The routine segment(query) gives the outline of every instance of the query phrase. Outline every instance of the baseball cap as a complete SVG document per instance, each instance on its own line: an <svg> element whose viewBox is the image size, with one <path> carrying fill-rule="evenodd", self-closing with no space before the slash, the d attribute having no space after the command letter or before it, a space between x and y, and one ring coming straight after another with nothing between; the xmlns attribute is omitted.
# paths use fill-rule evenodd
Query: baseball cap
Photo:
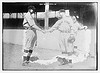
<svg viewBox="0 0 100 73"><path fill-rule="evenodd" d="M35 10L35 7L34 6L30 6L29 5L28 10L30 9Z"/></svg>
<svg viewBox="0 0 100 73"><path fill-rule="evenodd" d="M64 9L60 9L59 12L65 12L65 10Z"/></svg>

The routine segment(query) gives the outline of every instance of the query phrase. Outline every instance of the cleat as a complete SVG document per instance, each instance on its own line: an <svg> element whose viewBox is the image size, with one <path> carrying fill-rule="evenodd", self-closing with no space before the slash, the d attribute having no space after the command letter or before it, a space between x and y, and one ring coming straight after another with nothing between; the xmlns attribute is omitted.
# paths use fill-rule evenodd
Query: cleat
<svg viewBox="0 0 100 73"><path fill-rule="evenodd" d="M23 56L23 62L27 60L27 56Z"/></svg>
<svg viewBox="0 0 100 73"><path fill-rule="evenodd" d="M31 62L27 61L25 62L24 63L23 61L22 66L26 66Z"/></svg>
<svg viewBox="0 0 100 73"><path fill-rule="evenodd" d="M69 54L66 52L62 52L62 54Z"/></svg>
<svg viewBox="0 0 100 73"><path fill-rule="evenodd" d="M71 56L73 53L74 52L68 52L68 56Z"/></svg>
<svg viewBox="0 0 100 73"><path fill-rule="evenodd" d="M72 60L69 60L69 63L72 63Z"/></svg>
<svg viewBox="0 0 100 73"><path fill-rule="evenodd" d="M75 49L77 49L77 46L74 46Z"/></svg>

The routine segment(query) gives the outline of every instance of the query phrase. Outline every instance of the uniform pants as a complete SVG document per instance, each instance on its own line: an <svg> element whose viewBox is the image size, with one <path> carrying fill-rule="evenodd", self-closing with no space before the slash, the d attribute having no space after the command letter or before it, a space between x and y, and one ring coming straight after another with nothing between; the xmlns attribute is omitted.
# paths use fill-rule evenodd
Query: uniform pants
<svg viewBox="0 0 100 73"><path fill-rule="evenodd" d="M62 51L69 52L73 52L73 43L69 42L68 40L70 36L70 33L62 33L61 31L60 36L60 47Z"/></svg>
<svg viewBox="0 0 100 73"><path fill-rule="evenodd" d="M35 29L26 29L24 33L24 37L23 48L23 55L24 57L31 56L32 52L34 48L34 46L36 42L37 38L36 31ZM31 53L28 51L31 50ZM27 58L26 57L26 59L27 59Z"/></svg>

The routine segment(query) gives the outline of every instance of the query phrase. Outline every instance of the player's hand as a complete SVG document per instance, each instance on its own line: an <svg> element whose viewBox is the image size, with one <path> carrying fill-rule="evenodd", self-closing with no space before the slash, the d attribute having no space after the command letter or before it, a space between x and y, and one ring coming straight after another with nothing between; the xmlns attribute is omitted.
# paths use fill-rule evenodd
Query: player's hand
<svg viewBox="0 0 100 73"><path fill-rule="evenodd" d="M44 30L40 30L44 33L46 33L46 31Z"/></svg>
<svg viewBox="0 0 100 73"><path fill-rule="evenodd" d="M44 33L48 33L50 31L48 30L44 30Z"/></svg>
<svg viewBox="0 0 100 73"><path fill-rule="evenodd" d="M87 26L84 26L85 31L87 28Z"/></svg>

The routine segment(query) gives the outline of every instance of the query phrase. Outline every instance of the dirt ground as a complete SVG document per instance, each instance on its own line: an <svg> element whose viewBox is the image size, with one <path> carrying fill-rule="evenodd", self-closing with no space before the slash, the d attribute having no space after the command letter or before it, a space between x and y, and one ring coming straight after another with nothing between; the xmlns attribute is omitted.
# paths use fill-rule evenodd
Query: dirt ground
<svg viewBox="0 0 100 73"><path fill-rule="evenodd" d="M67 65L59 65L59 62L56 62L52 64L48 65L41 65L37 63L32 64L34 63L32 63L27 66L22 66L22 54L23 56L22 51L22 45L20 45L9 43L3 43L3 54L2 52L3 56L3 69L6 70L36 70L34 71L41 70L58 70L56 71L61 70L95 70L96 68L96 61L97 63L96 59L97 61L96 56L96 44L94 42L95 38L94 40L94 30L90 30L92 31L91 37L92 35L92 41L90 41L94 43L91 43L90 48L90 56L83 62L81 62L69 65L65 64ZM58 54L59 53L61 52L56 50L55 50L39 49L39 48L35 50L41 54L39 55L41 59L43 58L47 58L47 57L49 58L53 56Z"/></svg>

